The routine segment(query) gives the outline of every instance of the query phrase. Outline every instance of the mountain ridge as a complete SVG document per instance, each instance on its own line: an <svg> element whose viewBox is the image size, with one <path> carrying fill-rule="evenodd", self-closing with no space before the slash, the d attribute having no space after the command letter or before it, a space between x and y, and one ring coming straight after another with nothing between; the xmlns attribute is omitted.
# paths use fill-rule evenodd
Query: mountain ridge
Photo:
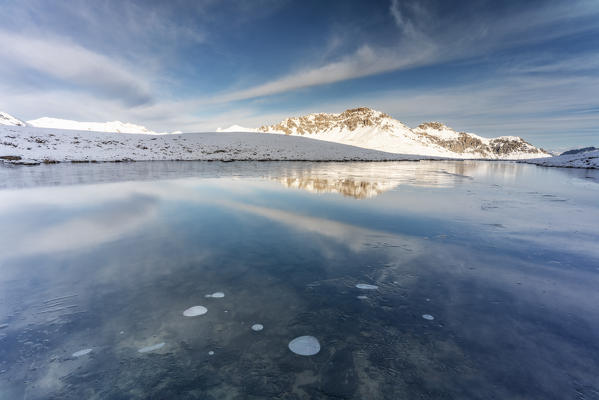
<svg viewBox="0 0 599 400"><path fill-rule="evenodd" d="M247 128L237 125L224 129L219 128L216 132L252 132L304 136L310 138L392 153L452 158L473 159L534 159L552 156L547 152L515 136L501 136L493 138L485 138L473 133L459 132L440 122L425 122L413 129L385 113L365 107L360 107L346 110L340 113L315 113L297 117L289 117L277 124L265 125L255 129ZM25 122L19 120L4 112L0 112L0 124L4 125L100 132L163 135L170 133L152 131L143 126L119 121L101 122L85 122L45 117Z"/></svg>
<svg viewBox="0 0 599 400"><path fill-rule="evenodd" d="M289 117L277 124L260 126L256 131L266 133L274 133L306 137L396 153L458 158L509 159L520 159L550 157L549 153L530 144L520 137L512 136L501 136L493 138L485 138L472 133L458 132L439 122L425 122L413 129L385 113L365 107L359 107L339 113L315 113L297 117Z"/></svg>

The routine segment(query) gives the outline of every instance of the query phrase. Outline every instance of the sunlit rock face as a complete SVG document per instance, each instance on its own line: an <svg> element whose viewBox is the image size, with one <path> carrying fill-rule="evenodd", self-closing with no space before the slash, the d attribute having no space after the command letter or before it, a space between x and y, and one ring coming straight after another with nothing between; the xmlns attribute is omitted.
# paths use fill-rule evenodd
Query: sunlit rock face
<svg viewBox="0 0 599 400"><path fill-rule="evenodd" d="M366 127L377 127L385 131L391 131L396 123L400 122L393 119L388 115L378 111L365 107L350 109L338 114L326 113L318 113L297 117L288 118L277 124L269 126L261 126L258 130L262 132L282 132L286 134L314 134L326 132L331 132L335 130L343 130L354 131L359 128Z"/></svg>
<svg viewBox="0 0 599 400"><path fill-rule="evenodd" d="M288 118L277 124L261 126L259 132L306 136L317 139L335 142L394 153L460 158L505 159L525 159L551 156L544 150L536 147L517 136L502 136L494 138L485 138L472 133L459 132L439 122L426 122L413 129L384 113L365 107L359 107L336 114L328 113L316 113L298 117Z"/></svg>

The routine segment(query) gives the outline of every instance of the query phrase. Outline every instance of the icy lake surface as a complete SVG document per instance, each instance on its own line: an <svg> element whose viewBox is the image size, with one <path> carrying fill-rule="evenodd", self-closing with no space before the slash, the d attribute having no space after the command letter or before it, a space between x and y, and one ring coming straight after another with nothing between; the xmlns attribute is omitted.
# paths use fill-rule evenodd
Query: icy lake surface
<svg viewBox="0 0 599 400"><path fill-rule="evenodd" d="M0 168L0 399L479 399L599 399L599 171L545 168L532 165L492 162L290 163L151 162L110 164L66 164ZM195 318L184 317L183 311L200 304L210 311ZM294 338L310 336L313 351L304 351ZM253 328L257 322L266 327L263 331Z"/></svg>

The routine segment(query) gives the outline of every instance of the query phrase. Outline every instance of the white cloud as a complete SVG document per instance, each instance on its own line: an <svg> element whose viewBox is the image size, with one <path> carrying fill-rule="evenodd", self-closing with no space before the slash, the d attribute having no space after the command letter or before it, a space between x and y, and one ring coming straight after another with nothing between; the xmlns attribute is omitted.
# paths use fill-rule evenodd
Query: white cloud
<svg viewBox="0 0 599 400"><path fill-rule="evenodd" d="M125 66L110 58L72 43L54 38L47 38L31 37L0 31L0 47L3 51L0 55L0 70L8 75L19 76L27 73L22 69L29 69L42 74L47 80L59 80L69 86L76 86L82 89L94 91L102 96L116 98L122 100L129 105L137 105L147 103L151 100L150 86L146 79Z"/></svg>

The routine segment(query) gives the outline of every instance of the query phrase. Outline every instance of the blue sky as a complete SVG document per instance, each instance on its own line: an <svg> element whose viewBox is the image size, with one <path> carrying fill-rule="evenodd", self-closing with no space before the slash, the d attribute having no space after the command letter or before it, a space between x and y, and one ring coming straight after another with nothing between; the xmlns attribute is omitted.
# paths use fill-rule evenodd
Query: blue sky
<svg viewBox="0 0 599 400"><path fill-rule="evenodd" d="M119 120L141 124L155 130L205 131L236 124L253 127L312 112L339 112L354 106L367 106L386 112L412 127L429 120L442 121L458 130L474 132L484 136L517 135L552 150L599 143L599 1L558 1L300 1L269 0L235 1L198 0L190 1L84 1L0 0L3 18L0 28L0 109L24 120L47 116L89 121Z"/></svg>

